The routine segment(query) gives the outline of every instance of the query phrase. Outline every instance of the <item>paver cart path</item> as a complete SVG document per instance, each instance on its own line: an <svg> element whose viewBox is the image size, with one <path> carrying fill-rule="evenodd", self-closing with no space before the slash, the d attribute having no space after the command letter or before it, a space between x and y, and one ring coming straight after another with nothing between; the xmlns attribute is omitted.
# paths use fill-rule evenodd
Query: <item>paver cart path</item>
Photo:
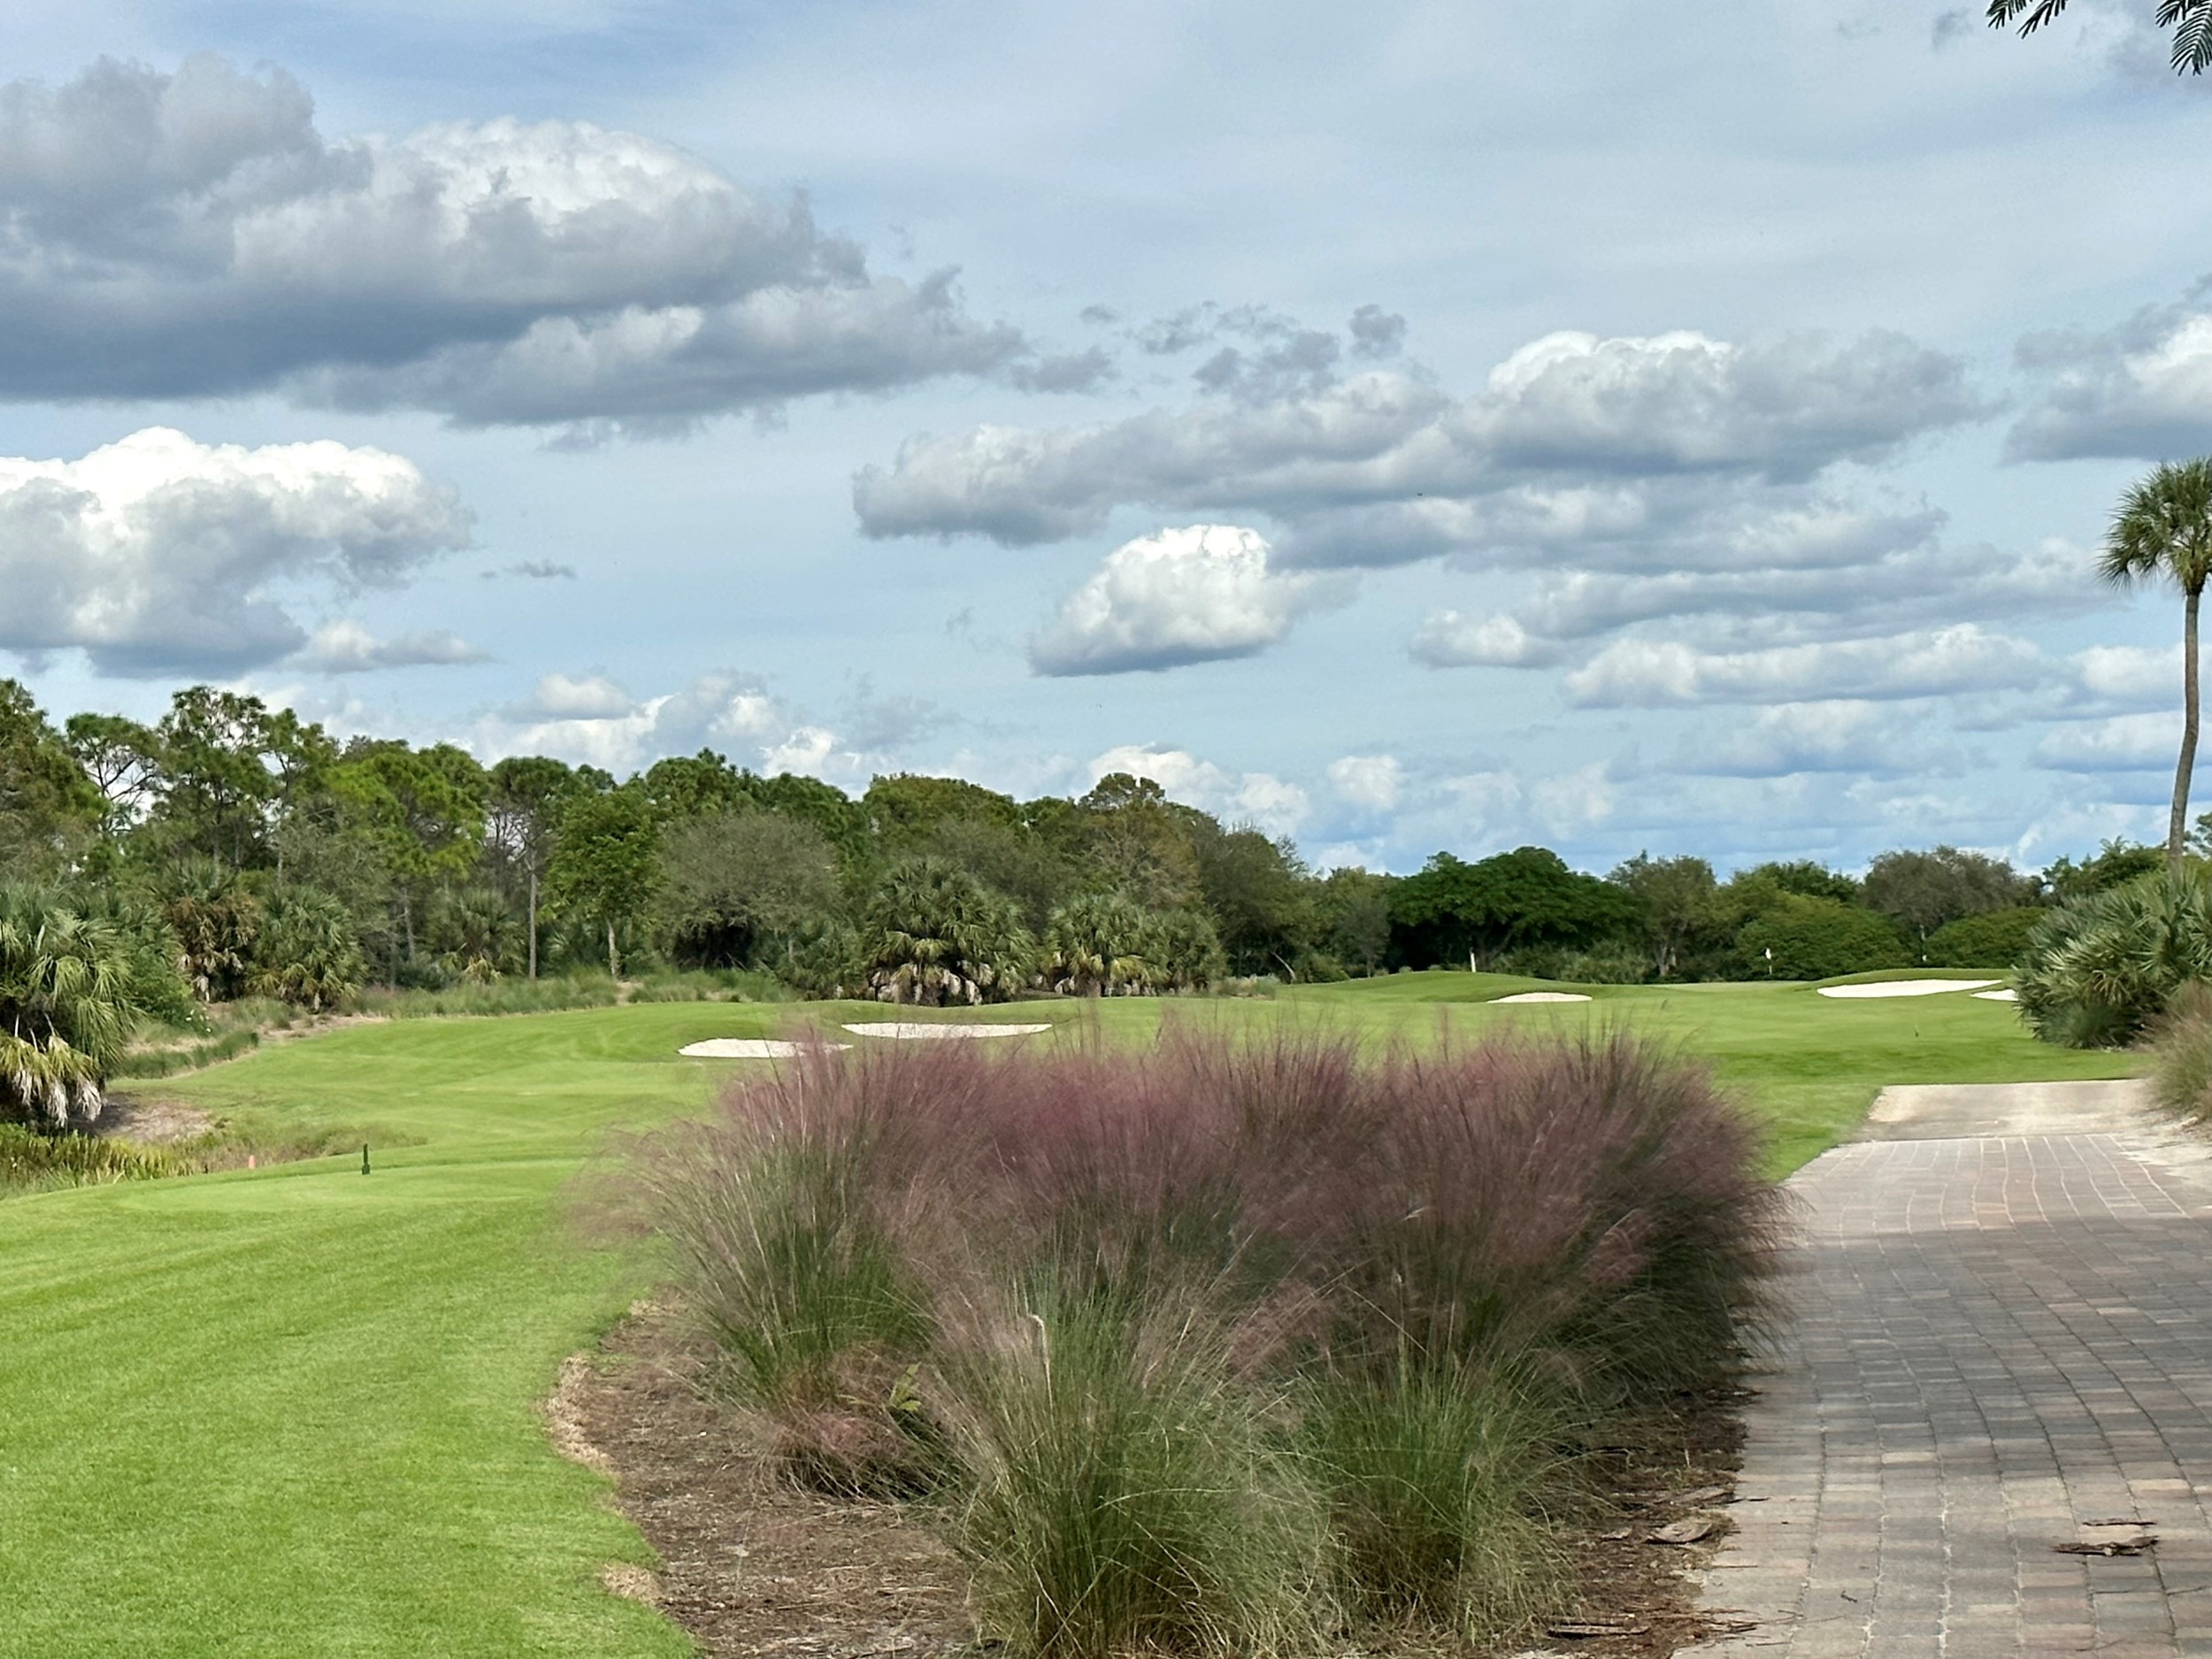
<svg viewBox="0 0 2212 1659"><path fill-rule="evenodd" d="M2212 1156L2153 1116L2135 1082L1891 1088L1878 1101L1859 1141L1831 1150L1792 1179L1799 1235L1788 1293L1793 1312L1752 1404L1732 1537L1706 1575L1705 1605L1759 1621L1755 1628L1694 1649L1701 1655L1979 1658L2017 1654L2212 1655ZM2139 1555L2062 1554L2059 1546L2125 1544L2137 1534L2111 1522L2145 1522L2154 1542Z"/></svg>

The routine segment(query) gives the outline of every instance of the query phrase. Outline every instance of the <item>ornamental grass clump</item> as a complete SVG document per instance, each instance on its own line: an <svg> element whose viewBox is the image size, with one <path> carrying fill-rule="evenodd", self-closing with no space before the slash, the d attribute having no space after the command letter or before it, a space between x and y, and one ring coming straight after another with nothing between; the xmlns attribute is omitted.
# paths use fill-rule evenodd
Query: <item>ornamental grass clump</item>
<svg viewBox="0 0 2212 1659"><path fill-rule="evenodd" d="M1034 1273L1018 1289L964 1302L936 1362L941 1411L963 1482L946 1524L949 1540L969 1566L981 1634L1021 1653L1064 1659L1141 1653L1240 1656L1313 1650L1328 1620L1325 1521L1315 1491L1280 1430L1281 1394L1239 1364L1238 1295L1202 1273L1151 1275L1140 1294L1117 1294L1087 1275L1067 1286Z"/></svg>
<svg viewBox="0 0 2212 1659"><path fill-rule="evenodd" d="M1615 1410L1656 1402L1724 1373L1757 1313L1776 1213L1753 1132L1701 1070L1622 1035L1366 1054L1348 1038L1282 1025L1242 1036L1191 1023L1133 1048L1085 1037L994 1051L985 1044L879 1044L839 1054L819 1046L733 1088L713 1121L662 1137L645 1164L683 1291L733 1392L771 1416L773 1441L795 1471L855 1488L872 1468L926 1468L939 1520L971 1569L983 1633L1017 1653L1094 1659L1128 1653L1270 1653L1309 1646L1348 1618L1422 1624L1474 1639L1525 1624L1559 1584L1561 1521L1578 1500L1571 1446Z"/></svg>

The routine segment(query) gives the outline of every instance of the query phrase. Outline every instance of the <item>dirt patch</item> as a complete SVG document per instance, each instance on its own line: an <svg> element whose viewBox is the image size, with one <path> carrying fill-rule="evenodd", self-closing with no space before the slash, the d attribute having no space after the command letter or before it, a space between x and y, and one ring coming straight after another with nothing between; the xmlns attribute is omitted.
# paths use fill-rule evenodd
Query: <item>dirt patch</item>
<svg viewBox="0 0 2212 1659"><path fill-rule="evenodd" d="M219 1124L208 1111L176 1102L110 1092L95 1126L101 1135L150 1144L166 1145L195 1141L213 1133Z"/></svg>
<svg viewBox="0 0 2212 1659"><path fill-rule="evenodd" d="M544 1410L549 1433L563 1455L615 1476L618 1504L661 1555L660 1572L611 1565L602 1578L611 1592L657 1605L692 1635L708 1659L788 1654L811 1659L919 1659L977 1651L961 1563L910 1509L827 1498L792 1488L761 1455L759 1434L741 1414L706 1399L694 1385L697 1369L663 1312L634 1314L594 1355L571 1356ZM1744 1627L1694 1609L1701 1572L1728 1533L1746 1390L1722 1389L1681 1398L1673 1410L1649 1413L1613 1430L1617 1443L1590 1449L1585 1458L1594 1495L1573 1545L1575 1596L1540 1629L1493 1649L1494 1655L1572 1654L1595 1659L1663 1659L1686 1645ZM1365 1659L1409 1659L1448 1649L1411 1640L1364 1650ZM1650 1541L1669 1535L1699 1534L1686 1545Z"/></svg>
<svg viewBox="0 0 2212 1659"><path fill-rule="evenodd" d="M741 1415L702 1397L691 1381L695 1372L664 1323L647 1315L625 1323L597 1355L571 1358L544 1415L563 1454L615 1473L619 1504L662 1557L657 1575L610 1568L603 1580L618 1594L638 1595L639 1578L653 1579L657 1605L690 1633L708 1659L774 1653L813 1659L918 1659L972 1650L974 1632L964 1611L965 1575L949 1551L901 1508L833 1500L796 1490L780 1479L757 1450L756 1432Z"/></svg>

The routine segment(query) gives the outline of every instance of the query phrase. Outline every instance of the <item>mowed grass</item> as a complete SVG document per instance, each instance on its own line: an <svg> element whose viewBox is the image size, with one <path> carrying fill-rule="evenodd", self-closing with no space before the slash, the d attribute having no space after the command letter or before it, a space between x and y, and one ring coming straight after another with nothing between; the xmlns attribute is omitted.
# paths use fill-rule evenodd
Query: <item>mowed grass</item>
<svg viewBox="0 0 2212 1659"><path fill-rule="evenodd" d="M502 1018L391 1022L273 1044L239 1062L144 1087L268 1131L357 1130L372 1143L373 1174L353 1156L211 1176L48 1193L0 1202L0 1655L675 1655L689 1649L672 1625L599 1587L605 1563L650 1559L596 1476L555 1455L536 1412L564 1355L588 1344L645 1284L646 1263L587 1247L564 1217L563 1189L617 1129L645 1127L699 1106L740 1064L681 1060L675 1050L699 1037L775 1034L796 1018L885 1018L881 1008L668 1003ZM1380 1040L1621 1022L1703 1056L1772 1125L1778 1171L1845 1136L1882 1084L2113 1076L2137 1070L2133 1057L2052 1050L2025 1037L2009 1007L1961 996L1839 1002L1798 987L1588 987L1591 1004L1497 1009L1481 1003L1534 981L1439 972L1288 991L1275 1000L1181 1005L1200 1019L1340 1022ZM1014 1018L1095 1023L1107 1041L1148 1034L1164 1005L1117 1000L1100 1008L1025 1004ZM949 1017L1004 1020L1004 1009Z"/></svg>

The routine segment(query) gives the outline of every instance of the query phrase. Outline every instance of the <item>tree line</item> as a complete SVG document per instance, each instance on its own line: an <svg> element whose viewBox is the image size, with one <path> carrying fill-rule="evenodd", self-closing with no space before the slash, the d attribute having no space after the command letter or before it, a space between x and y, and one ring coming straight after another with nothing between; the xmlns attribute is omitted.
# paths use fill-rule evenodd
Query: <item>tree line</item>
<svg viewBox="0 0 2212 1659"><path fill-rule="evenodd" d="M1887 853L1858 879L1809 863L1769 863L1720 880L1704 858L1635 856L1603 877L1574 871L1552 850L1528 846L1471 862L1440 852L1414 876L1310 868L1293 843L1170 800L1155 781L1114 773L1080 796L1019 800L953 777L887 774L856 795L803 775L758 776L710 751L659 760L627 778L541 756L482 763L456 745L345 738L250 695L198 685L177 692L157 722L84 712L55 724L19 682L0 680L0 1066L53 1118L91 1087L129 1021L88 1015L100 993L160 1018L251 995L327 1010L371 986L429 989L544 974L627 976L673 969L770 973L797 994L942 1005L1040 994L1145 995L1199 991L1237 979L1309 981L1442 964L1594 981L1827 975L1926 960L1962 965L2009 962L2042 906L2154 867L2157 852L2122 844L2033 875L1954 848Z"/></svg>

